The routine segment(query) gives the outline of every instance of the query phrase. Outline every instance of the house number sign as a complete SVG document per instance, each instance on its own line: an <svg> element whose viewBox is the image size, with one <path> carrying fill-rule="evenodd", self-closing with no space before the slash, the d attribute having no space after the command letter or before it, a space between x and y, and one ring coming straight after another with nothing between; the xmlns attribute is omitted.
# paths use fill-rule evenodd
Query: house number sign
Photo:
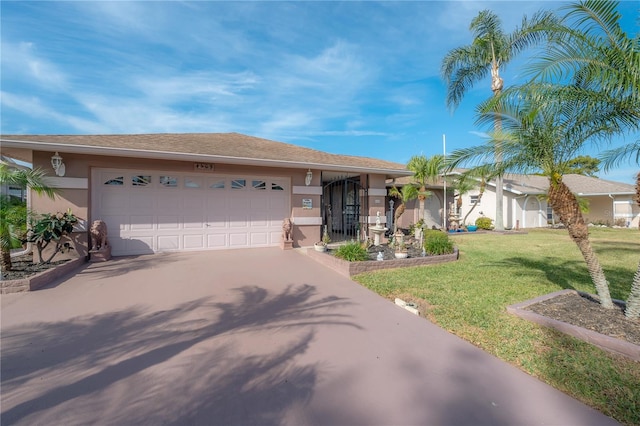
<svg viewBox="0 0 640 426"><path fill-rule="evenodd" d="M194 170L197 171L213 171L214 169L214 165L210 163L194 163Z"/></svg>
<svg viewBox="0 0 640 426"><path fill-rule="evenodd" d="M312 209L312 199L303 199L302 201L302 205L303 209Z"/></svg>

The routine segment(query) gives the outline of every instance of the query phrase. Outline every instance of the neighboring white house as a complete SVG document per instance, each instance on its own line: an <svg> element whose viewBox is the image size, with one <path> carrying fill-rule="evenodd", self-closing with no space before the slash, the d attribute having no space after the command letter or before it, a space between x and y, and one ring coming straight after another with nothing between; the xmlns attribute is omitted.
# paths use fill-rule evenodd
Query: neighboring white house
<svg viewBox="0 0 640 426"><path fill-rule="evenodd" d="M640 209L634 199L636 191L633 185L580 175L571 174L563 176L563 180L578 197L587 201L590 210L583 214L587 223L629 226L638 227L640 219ZM505 176L503 190L504 197L503 208L504 224L507 229L544 227L559 222L545 200L549 182L545 176L511 174ZM484 216L495 220L496 197L495 181L489 181L479 203L466 220L467 224L473 224L477 218ZM444 192L441 184L430 189L433 195L426 201L428 216L426 222L427 226L435 225L441 227L443 223L443 206ZM472 207L479 194L479 187L462 195L462 203L459 214L461 220ZM408 203L407 209L400 221L400 225L404 227L419 220L418 213L418 201ZM455 201L453 192L449 191L446 196L448 217L451 203ZM401 185L411 182L411 178L404 177L395 180L394 184Z"/></svg>

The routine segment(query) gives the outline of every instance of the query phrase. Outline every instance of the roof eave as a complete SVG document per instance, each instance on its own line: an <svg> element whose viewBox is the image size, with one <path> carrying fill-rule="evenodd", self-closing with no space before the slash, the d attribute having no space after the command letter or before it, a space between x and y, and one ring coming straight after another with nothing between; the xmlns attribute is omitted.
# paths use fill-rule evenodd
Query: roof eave
<svg viewBox="0 0 640 426"><path fill-rule="evenodd" d="M177 161L222 162L227 164L295 168L305 169L312 168L319 168L323 170L332 171L383 174L390 177L411 175L411 171L405 170L332 164L251 158L203 154L147 150L140 150L125 148L99 147L87 145L71 145L55 143L2 139L0 145L12 148L24 148L43 151L42 150L93 155L105 155L123 157L130 157L150 159L160 159Z"/></svg>

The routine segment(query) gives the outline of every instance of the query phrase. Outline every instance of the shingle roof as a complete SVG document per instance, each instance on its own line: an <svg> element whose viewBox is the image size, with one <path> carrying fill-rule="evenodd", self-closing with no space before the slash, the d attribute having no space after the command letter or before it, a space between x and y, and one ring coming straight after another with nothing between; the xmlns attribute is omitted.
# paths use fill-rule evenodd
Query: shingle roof
<svg viewBox="0 0 640 426"><path fill-rule="evenodd" d="M137 152L138 154L151 153L167 153L199 155L215 157L219 159L245 159L259 161L290 163L300 166L301 164L322 166L326 165L365 169L386 170L392 173L406 174L405 165L398 163L366 157L339 155L285 143L234 133L188 133L184 134L129 134L107 135L0 135L0 144L21 144L25 147L30 146L32 150L37 144L45 150L48 144L52 147L62 145L72 151L81 147L85 149L95 148L104 150Z"/></svg>
<svg viewBox="0 0 640 426"><path fill-rule="evenodd" d="M635 194L636 191L633 185L596 178L582 175L573 174L563 175L563 180L567 185L575 194L580 195L623 194ZM549 185L548 178L544 176L515 174L508 174L503 177L504 190L519 194L530 194L534 195L546 193ZM395 180L397 184L401 185L406 184L412 181L412 177L403 177ZM495 181L491 182L495 185Z"/></svg>

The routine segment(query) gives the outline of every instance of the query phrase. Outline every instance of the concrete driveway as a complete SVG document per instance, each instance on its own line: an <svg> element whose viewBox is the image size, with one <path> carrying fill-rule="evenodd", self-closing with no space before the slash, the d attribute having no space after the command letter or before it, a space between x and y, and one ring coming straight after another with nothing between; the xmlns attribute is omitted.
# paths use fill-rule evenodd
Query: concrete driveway
<svg viewBox="0 0 640 426"><path fill-rule="evenodd" d="M117 259L101 264L91 264L71 278L33 293L3 295L1 319L1 424L212 425L605 425L616 422L407 311L319 264L299 252L274 248L156 255Z"/></svg>

